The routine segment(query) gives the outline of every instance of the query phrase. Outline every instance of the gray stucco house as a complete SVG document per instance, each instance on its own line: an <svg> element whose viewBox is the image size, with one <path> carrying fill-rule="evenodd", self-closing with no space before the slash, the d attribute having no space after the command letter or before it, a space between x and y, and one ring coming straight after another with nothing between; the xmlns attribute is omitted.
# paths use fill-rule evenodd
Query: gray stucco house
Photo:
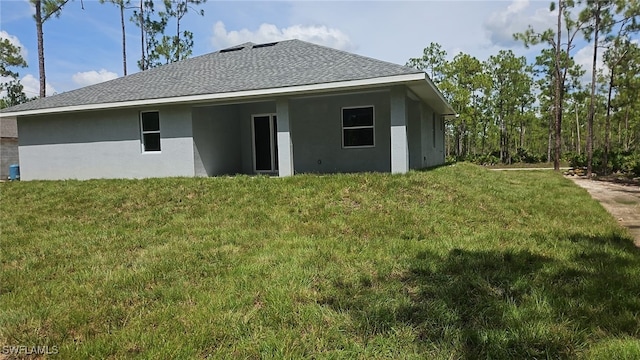
<svg viewBox="0 0 640 360"><path fill-rule="evenodd" d="M410 170L444 163L444 117L454 111L424 72L417 70L297 40L262 44L247 43L102 83L4 109L0 116L17 118L21 179L42 179L136 178L176 176L212 176L230 174L265 174L288 176L297 173L321 173L369 171L403 173Z"/></svg>

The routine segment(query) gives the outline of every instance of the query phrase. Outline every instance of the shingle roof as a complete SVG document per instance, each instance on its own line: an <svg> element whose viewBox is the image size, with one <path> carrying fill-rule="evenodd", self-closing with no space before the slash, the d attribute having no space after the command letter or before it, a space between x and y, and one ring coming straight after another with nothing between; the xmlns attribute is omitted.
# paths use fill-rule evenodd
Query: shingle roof
<svg viewBox="0 0 640 360"><path fill-rule="evenodd" d="M388 76L421 73L419 70L297 40L288 40L275 43L257 45L248 43L144 71L109 81L7 108L2 112L13 112L92 104L100 104L176 97L285 87L377 78Z"/></svg>

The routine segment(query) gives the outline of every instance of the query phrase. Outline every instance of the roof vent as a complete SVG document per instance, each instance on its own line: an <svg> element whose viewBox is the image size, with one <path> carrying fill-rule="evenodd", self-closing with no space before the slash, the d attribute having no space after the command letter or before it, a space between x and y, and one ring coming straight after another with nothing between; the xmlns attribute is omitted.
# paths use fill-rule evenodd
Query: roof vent
<svg viewBox="0 0 640 360"><path fill-rule="evenodd" d="M279 43L277 42L270 42L272 43L267 43L255 45L252 46L253 49L259 48L270 47L275 45Z"/></svg>
<svg viewBox="0 0 640 360"><path fill-rule="evenodd" d="M236 48L231 48L223 49L218 52L223 53L238 51L243 49L243 47L234 47Z"/></svg>

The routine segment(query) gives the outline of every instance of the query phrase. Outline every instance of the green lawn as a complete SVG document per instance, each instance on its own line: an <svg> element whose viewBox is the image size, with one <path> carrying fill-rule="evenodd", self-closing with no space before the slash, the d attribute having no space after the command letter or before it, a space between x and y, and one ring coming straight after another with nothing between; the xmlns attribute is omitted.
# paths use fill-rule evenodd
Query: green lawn
<svg viewBox="0 0 640 360"><path fill-rule="evenodd" d="M492 165L486 166L487 168L500 169L520 168L527 169L554 169L554 162L531 163L527 163L519 162L520 163L504 164L499 163ZM570 167L569 162L561 161L559 165L562 168Z"/></svg>
<svg viewBox="0 0 640 360"><path fill-rule="evenodd" d="M640 358L640 253L626 233L587 193L555 172L496 172L465 163L405 175L367 174L319 176L303 175L283 179L255 177L0 183L0 346L55 346L59 353L50 358L300 358L536 358Z"/></svg>

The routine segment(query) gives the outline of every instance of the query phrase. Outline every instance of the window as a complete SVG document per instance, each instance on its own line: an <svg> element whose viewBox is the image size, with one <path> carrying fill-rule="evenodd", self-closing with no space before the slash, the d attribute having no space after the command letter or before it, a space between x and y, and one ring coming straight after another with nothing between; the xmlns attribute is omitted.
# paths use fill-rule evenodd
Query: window
<svg viewBox="0 0 640 360"><path fill-rule="evenodd" d="M372 105L367 107L358 107L342 108L342 115L343 147L370 147L374 146L374 109Z"/></svg>
<svg viewBox="0 0 640 360"><path fill-rule="evenodd" d="M160 141L160 132L159 111L151 111L149 112L141 112L141 121L142 147L144 152L152 152L161 150Z"/></svg>

